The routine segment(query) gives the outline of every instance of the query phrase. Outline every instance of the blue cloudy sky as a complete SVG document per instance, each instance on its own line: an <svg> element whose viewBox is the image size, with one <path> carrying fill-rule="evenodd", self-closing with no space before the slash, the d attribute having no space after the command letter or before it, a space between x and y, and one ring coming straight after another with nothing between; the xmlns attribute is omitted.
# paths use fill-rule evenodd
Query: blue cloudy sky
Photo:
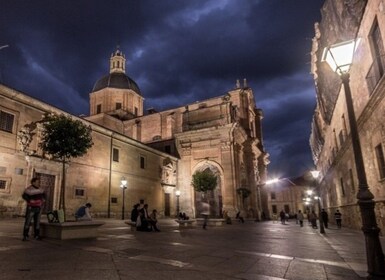
<svg viewBox="0 0 385 280"><path fill-rule="evenodd" d="M313 167L308 141L312 114L315 107L315 93L313 80L310 74L310 60L311 40L314 35L314 23L320 20L320 10L324 1L318 0L113 0L106 1L95 0L0 0L0 46L9 45L9 47L0 49L0 82L76 115L89 113L88 101L89 93L97 79L109 72L109 57L118 44L125 54L127 61L126 74L137 82L145 99L145 109L153 107L159 110L171 108L223 94L234 87L236 79L246 78L254 93L257 107L264 111L263 128L265 149L270 155L269 176L290 177L300 175Z"/></svg>

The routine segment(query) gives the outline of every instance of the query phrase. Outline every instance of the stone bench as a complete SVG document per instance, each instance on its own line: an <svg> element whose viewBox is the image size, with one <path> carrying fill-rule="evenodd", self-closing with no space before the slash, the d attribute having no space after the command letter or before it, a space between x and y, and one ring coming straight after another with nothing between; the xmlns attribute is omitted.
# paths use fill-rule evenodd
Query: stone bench
<svg viewBox="0 0 385 280"><path fill-rule="evenodd" d="M43 221L44 222L40 222L40 226L41 236L44 237L58 239L62 240L69 239L94 238L98 237L98 228L106 223L98 221L70 221L62 223L51 223Z"/></svg>
<svg viewBox="0 0 385 280"><path fill-rule="evenodd" d="M187 220L176 219L175 221L179 224L179 227L192 227L196 222L196 220L195 219L191 219Z"/></svg>
<svg viewBox="0 0 385 280"><path fill-rule="evenodd" d="M125 224L129 225L131 230L132 231L136 231L136 223L130 220L129 221L125 221Z"/></svg>
<svg viewBox="0 0 385 280"><path fill-rule="evenodd" d="M226 220L222 218L209 218L207 221L207 225L210 226L221 226L225 224L226 222ZM202 218L197 218L196 220L198 225L202 226L203 224L204 219Z"/></svg>

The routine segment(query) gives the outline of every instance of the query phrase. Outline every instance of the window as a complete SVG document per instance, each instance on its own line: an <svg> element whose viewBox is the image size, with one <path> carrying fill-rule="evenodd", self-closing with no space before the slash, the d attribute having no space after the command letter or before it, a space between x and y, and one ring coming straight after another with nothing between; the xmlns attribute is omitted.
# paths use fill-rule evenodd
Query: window
<svg viewBox="0 0 385 280"><path fill-rule="evenodd" d="M120 102L116 103L116 107L115 105L116 109L117 110L122 108L122 103L121 104Z"/></svg>
<svg viewBox="0 0 385 280"><path fill-rule="evenodd" d="M367 78L368 85L370 94L371 94L382 76L383 76L385 68L385 51L382 39L381 32L377 20L375 20L370 33L370 37L371 50L373 58L373 62L370 68L366 78Z"/></svg>
<svg viewBox="0 0 385 280"><path fill-rule="evenodd" d="M339 133L339 136L340 146L342 146L344 142L344 134L342 129Z"/></svg>
<svg viewBox="0 0 385 280"><path fill-rule="evenodd" d="M355 186L353 173L352 169L349 169L349 175L350 179L351 189L353 191L355 190Z"/></svg>
<svg viewBox="0 0 385 280"><path fill-rule="evenodd" d="M111 203L112 203L116 204L118 201L119 200L115 197L111 197Z"/></svg>
<svg viewBox="0 0 385 280"><path fill-rule="evenodd" d="M98 104L96 108L96 114L100 114L101 112L101 104Z"/></svg>
<svg viewBox="0 0 385 280"><path fill-rule="evenodd" d="M171 153L171 146L170 145L166 145L165 148L165 152L169 154Z"/></svg>
<svg viewBox="0 0 385 280"><path fill-rule="evenodd" d="M23 175L23 169L21 168L15 168L15 174L18 175Z"/></svg>
<svg viewBox="0 0 385 280"><path fill-rule="evenodd" d="M85 195L85 189L79 188L75 188L75 196L80 197L84 197Z"/></svg>
<svg viewBox="0 0 385 280"><path fill-rule="evenodd" d="M275 192L271 192L271 199L274 200L276 199L276 193Z"/></svg>
<svg viewBox="0 0 385 280"><path fill-rule="evenodd" d="M138 114L138 108L136 107L134 108L135 116L139 115Z"/></svg>
<svg viewBox="0 0 385 280"><path fill-rule="evenodd" d="M345 196L345 190L343 178L341 176L340 180L341 190L342 196Z"/></svg>
<svg viewBox="0 0 385 280"><path fill-rule="evenodd" d="M0 111L0 130L1 130L12 133L13 132L14 116L15 115L2 111Z"/></svg>
<svg viewBox="0 0 385 280"><path fill-rule="evenodd" d="M277 206L276 205L272 205L272 210L273 214L277 214Z"/></svg>
<svg viewBox="0 0 385 280"><path fill-rule="evenodd" d="M0 179L0 193L8 193L10 192L10 188L11 178L3 177L1 178Z"/></svg>
<svg viewBox="0 0 385 280"><path fill-rule="evenodd" d="M145 168L145 157L144 156L140 156L140 168L143 169Z"/></svg>
<svg viewBox="0 0 385 280"><path fill-rule="evenodd" d="M7 185L7 182L4 180L0 180L0 190L5 190Z"/></svg>
<svg viewBox="0 0 385 280"><path fill-rule="evenodd" d="M376 20L372 28L371 35L371 41L373 50L373 54L374 58L378 65L378 69L380 76L382 76L384 72L384 64L383 57L385 54L384 47L381 34L377 20Z"/></svg>
<svg viewBox="0 0 385 280"><path fill-rule="evenodd" d="M119 162L119 149L115 148L113 148L113 161L115 162Z"/></svg>
<svg viewBox="0 0 385 280"><path fill-rule="evenodd" d="M385 177L385 161L384 156L383 149L381 144L380 144L375 147L375 150L377 162L379 173L380 179L384 179Z"/></svg>

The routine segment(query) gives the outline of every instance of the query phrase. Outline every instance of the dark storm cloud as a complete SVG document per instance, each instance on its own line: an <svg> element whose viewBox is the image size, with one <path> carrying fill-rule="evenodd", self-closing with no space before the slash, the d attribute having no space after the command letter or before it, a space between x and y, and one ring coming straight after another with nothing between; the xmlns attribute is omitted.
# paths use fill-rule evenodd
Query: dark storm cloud
<svg viewBox="0 0 385 280"><path fill-rule="evenodd" d="M154 107L160 110L177 107L192 102L220 95L233 88L237 79L247 78L248 84L253 88L257 105L264 110L264 142L267 150L271 155L270 173L282 172L283 176L297 175L311 164L308 141L310 130L310 123L315 101L314 86L310 74L309 55L314 24L320 17L321 0L260 0L198 0L192 1L156 0L68 1L37 0L33 1L12 0L2 1L0 13L0 46L10 44L9 48L0 50L0 82L75 114L88 114L88 95L97 79L108 73L109 57L118 44L127 57L127 74L137 82L145 99L145 108Z"/></svg>

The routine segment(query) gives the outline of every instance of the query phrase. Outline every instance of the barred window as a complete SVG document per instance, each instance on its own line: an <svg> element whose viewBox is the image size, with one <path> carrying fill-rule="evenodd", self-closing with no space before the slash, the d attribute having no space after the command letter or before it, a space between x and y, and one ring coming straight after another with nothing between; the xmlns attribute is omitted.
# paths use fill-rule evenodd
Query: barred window
<svg viewBox="0 0 385 280"><path fill-rule="evenodd" d="M7 181L4 180L0 180L0 190L5 190L6 189Z"/></svg>
<svg viewBox="0 0 385 280"><path fill-rule="evenodd" d="M1 130L13 133L11 132L13 132L14 116L15 115L2 111L0 111L0 130Z"/></svg>
<svg viewBox="0 0 385 280"><path fill-rule="evenodd" d="M85 196L85 189L80 188L76 188L75 191L75 196L79 196L81 197Z"/></svg>

